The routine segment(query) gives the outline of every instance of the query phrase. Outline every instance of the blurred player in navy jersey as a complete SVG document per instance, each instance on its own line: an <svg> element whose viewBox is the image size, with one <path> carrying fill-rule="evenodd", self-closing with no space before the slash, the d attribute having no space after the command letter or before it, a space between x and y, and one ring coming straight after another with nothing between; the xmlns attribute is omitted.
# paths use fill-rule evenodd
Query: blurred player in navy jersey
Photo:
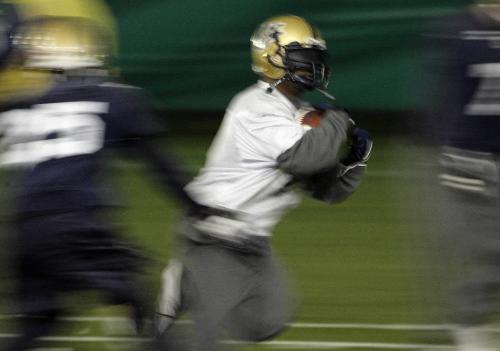
<svg viewBox="0 0 500 351"><path fill-rule="evenodd" d="M441 207L443 215L444 237L449 239L448 248L457 248L456 256L460 259L461 267L456 288L453 293L453 321L459 326L454 333L458 351L500 350L500 346L492 341L485 328L499 308L500 276L500 192L499 184L500 164L500 3L481 1L470 7L466 13L446 22L447 30L437 37L437 46L442 52L439 71L444 84L440 85L440 108L432 115L441 121L436 128L442 150L440 157L441 170L438 179L443 191Z"/></svg>
<svg viewBox="0 0 500 351"><path fill-rule="evenodd" d="M103 179L102 169L107 165L108 148L116 148L146 159L154 170L161 184L191 211L199 209L183 190L183 176L173 160L155 147L152 139L161 129L153 120L140 89L115 82L108 78L106 66L109 55L109 40L98 24L83 18L50 16L34 18L24 22L12 33L13 54L22 69L48 75L51 82L43 94L19 101L3 109L0 115L0 168L19 168L21 172L15 180L15 224L17 231L13 245L19 269L18 313L23 314L20 326L21 334L6 346L5 350L13 351L29 349L36 339L50 332L64 308L60 295L66 291L95 290L102 292L111 304L129 304L138 329L142 328L142 308L141 287L136 285L134 280L143 263L143 256L122 238L105 218L108 209L117 205L109 196L108 186Z"/></svg>
<svg viewBox="0 0 500 351"><path fill-rule="evenodd" d="M75 17L91 19L99 24L109 38L109 43L111 54L116 54L118 47L116 25L111 11L104 0L0 0L0 68L0 104L7 102L18 101L27 97L41 94L50 82L52 78L40 71L32 70L25 70L15 63L15 56L10 54L9 37L12 29L17 23L41 16Z"/></svg>

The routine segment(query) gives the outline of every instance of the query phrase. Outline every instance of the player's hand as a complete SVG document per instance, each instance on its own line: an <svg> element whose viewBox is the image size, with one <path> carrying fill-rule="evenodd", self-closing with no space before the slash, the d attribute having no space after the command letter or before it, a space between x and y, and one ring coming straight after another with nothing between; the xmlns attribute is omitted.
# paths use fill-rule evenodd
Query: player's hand
<svg viewBox="0 0 500 351"><path fill-rule="evenodd" d="M356 167L365 167L367 162L370 158L373 145L373 142L370 138L369 133L365 130L361 128L353 128L351 135L351 142L349 146L349 150L347 155L341 162L342 165L346 167L342 169L340 176L344 175L348 171Z"/></svg>
<svg viewBox="0 0 500 351"><path fill-rule="evenodd" d="M370 158L373 142L370 138L369 133L365 130L361 128L354 128L351 135L351 140L350 151L348 157L348 163L361 162L367 162Z"/></svg>

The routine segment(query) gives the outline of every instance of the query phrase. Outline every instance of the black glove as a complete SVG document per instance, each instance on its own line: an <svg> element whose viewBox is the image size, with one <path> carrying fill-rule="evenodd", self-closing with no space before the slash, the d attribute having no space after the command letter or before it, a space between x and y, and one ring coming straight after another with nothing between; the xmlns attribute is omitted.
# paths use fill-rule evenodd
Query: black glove
<svg viewBox="0 0 500 351"><path fill-rule="evenodd" d="M354 128L351 135L351 143L349 147L349 154L343 162L345 164L350 164L358 162L367 162L370 156L371 151L373 143L367 131L361 128Z"/></svg>
<svg viewBox="0 0 500 351"><path fill-rule="evenodd" d="M348 171L356 167L365 167L366 163L369 159L371 154L373 143L367 131L361 128L353 128L351 135L351 142L349 146L349 150L347 155L340 163L346 167L342 169L340 176L344 175Z"/></svg>

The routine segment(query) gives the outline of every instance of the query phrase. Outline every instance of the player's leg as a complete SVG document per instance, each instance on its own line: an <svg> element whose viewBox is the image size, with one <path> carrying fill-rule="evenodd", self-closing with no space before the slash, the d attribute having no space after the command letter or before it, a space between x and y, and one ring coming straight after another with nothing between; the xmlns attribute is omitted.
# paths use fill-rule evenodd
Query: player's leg
<svg viewBox="0 0 500 351"><path fill-rule="evenodd" d="M204 243L196 243L187 239L186 248L183 261L185 265L184 269L187 273L188 288L182 289L183 295L188 297L183 305L191 314L194 323L192 333L191 343L184 343L183 348L177 348L171 347L170 350L187 350L192 348L207 351L222 350L221 340L225 337L225 322L229 313L238 304L249 289L252 279L255 274L255 265L250 261L246 260L246 254L231 249L215 243L208 244ZM179 334L175 334L169 330L170 340L167 340L169 345L179 345Z"/></svg>
<svg viewBox="0 0 500 351"><path fill-rule="evenodd" d="M29 349L34 345L36 340L40 337L48 335L55 327L57 318L60 312L55 310L53 311L47 311L43 313L27 315L21 318L19 324L19 336L13 340L4 348L1 350L8 351L21 351Z"/></svg>
<svg viewBox="0 0 500 351"><path fill-rule="evenodd" d="M48 217L42 221L49 229L52 238L45 237L46 245L50 246L45 250L45 261L51 262L52 269L47 269L46 275L50 277L50 280L56 283L60 291L96 290L102 292L107 299L106 304L125 304L131 306L131 316L136 325L137 330L141 331L143 327L144 305L143 289L137 282L138 275L145 263L145 258L139 250L125 240L119 233L115 232L109 223L99 218L98 214L92 211L78 212L60 214Z"/></svg>
<svg viewBox="0 0 500 351"><path fill-rule="evenodd" d="M18 351L25 350L33 346L38 338L48 335L55 327L57 323L57 318L61 313L61 308L58 303L57 296L57 285L51 280L49 276L43 275L43 270L39 270L41 264L33 266L32 263L37 264L32 259L21 263L21 275L19 281L17 297L17 307L15 312L21 315L18 324L17 337L9 342L6 347L1 349L7 351Z"/></svg>
<svg viewBox="0 0 500 351"><path fill-rule="evenodd" d="M163 351L185 351L194 349L193 325L190 323L177 323L183 313L192 310L192 301L196 299L197 293L193 280L192 274L188 271L192 269L188 259L188 253L194 244L191 240L187 240L184 236L179 236L176 241L176 254L175 258L171 258L161 274L160 290L156 302L156 306L154 319L155 327L155 333L157 348Z"/></svg>
<svg viewBox="0 0 500 351"><path fill-rule="evenodd" d="M76 272L73 284L76 288L93 289L103 292L107 299L106 303L114 305L126 305L130 307L130 316L135 325L137 332L143 332L146 304L144 289L139 282L139 274L145 264L146 260L141 253L118 234L107 228L97 226L92 230L74 233L70 252L73 258L73 267Z"/></svg>
<svg viewBox="0 0 500 351"><path fill-rule="evenodd" d="M461 325L479 325L488 323L493 314L495 313L498 305L498 293L500 290L500 276L499 278L500 264L479 268L469 275L468 279L460 285L456 292L456 306L457 304L456 321Z"/></svg>
<svg viewBox="0 0 500 351"><path fill-rule="evenodd" d="M498 350L494 336L491 330L491 318L496 311L498 306L498 292L500 289L500 277L497 275L500 269L500 265L494 265L487 267L483 267L470 274L468 279L462 283L456 294L456 314L455 316L458 327L454 330L452 335L457 346L457 351L469 351Z"/></svg>
<svg viewBox="0 0 500 351"><path fill-rule="evenodd" d="M218 245L196 245L189 251L188 256L190 264L190 271L194 284L195 291L190 308L193 316L196 345L199 350L214 351L223 349L220 342L225 336L224 328L226 317L241 299L247 289L248 283L254 273L252 267L244 264L241 253Z"/></svg>
<svg viewBox="0 0 500 351"><path fill-rule="evenodd" d="M494 343L491 333L488 332L489 324L498 307L498 293L500 289L500 277L497 273L500 269L500 237L498 237L498 227L500 223L498 216L499 203L498 199L460 192L450 192L447 197L448 202L447 207L450 214L446 226L458 245L462 260L461 265L462 271L453 294L454 302L453 320L459 327L452 333L458 350L483 350L490 349Z"/></svg>
<svg viewBox="0 0 500 351"><path fill-rule="evenodd" d="M255 263L256 273L252 278L250 287L243 300L230 311L229 318L227 322L227 328L232 338L248 341L262 341L270 338L282 332L291 320L293 315L295 303L290 285L284 270L278 262L270 255L259 257L253 257L252 261Z"/></svg>
<svg viewBox="0 0 500 351"><path fill-rule="evenodd" d="M16 301L12 312L22 316L19 320L17 332L18 336L1 349L8 351L18 351L25 350L33 346L38 338L45 336L55 327L57 318L62 310L57 297L60 286L57 281L53 280L51 272L57 269L58 265L57 260L51 260L64 246L56 240L52 240L50 228L42 222L34 221L21 221L16 224L18 230L12 248L15 258L15 265L17 273L17 284Z"/></svg>

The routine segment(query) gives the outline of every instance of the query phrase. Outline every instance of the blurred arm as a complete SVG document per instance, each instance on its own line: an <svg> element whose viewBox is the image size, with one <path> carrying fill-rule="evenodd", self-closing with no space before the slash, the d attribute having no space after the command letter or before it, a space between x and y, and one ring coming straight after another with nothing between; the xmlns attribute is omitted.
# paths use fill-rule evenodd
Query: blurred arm
<svg viewBox="0 0 500 351"><path fill-rule="evenodd" d="M344 165L338 164L336 167L326 172L316 174L308 178L304 183L304 188L312 197L330 204L342 202L355 192L359 185L364 174L366 167L358 167L350 169L346 171Z"/></svg>
<svg viewBox="0 0 500 351"><path fill-rule="evenodd" d="M154 174L158 179L165 191L171 194L182 204L193 211L201 206L191 198L184 189L185 186L190 178L181 167L180 164L172 154L164 151L159 151L160 147L153 141L141 138L135 140L133 143L139 155L150 167Z"/></svg>
<svg viewBox="0 0 500 351"><path fill-rule="evenodd" d="M184 188L191 177L183 170L182 165L171 152L167 152L164 146L159 143L160 138L165 136L165 126L151 109L142 89L122 84L115 84L112 88L106 88L112 102L109 119L108 139L116 149L126 156L136 156L146 163L167 194L173 195L177 201L191 210L199 208L198 204L188 195Z"/></svg>
<svg viewBox="0 0 500 351"><path fill-rule="evenodd" d="M300 177L309 176L332 168L338 163L338 155L342 145L346 142L349 130L352 126L349 117L345 112L331 110L326 112L322 120L318 126L305 133L293 146L278 156L278 162L281 169L286 172L296 177Z"/></svg>

